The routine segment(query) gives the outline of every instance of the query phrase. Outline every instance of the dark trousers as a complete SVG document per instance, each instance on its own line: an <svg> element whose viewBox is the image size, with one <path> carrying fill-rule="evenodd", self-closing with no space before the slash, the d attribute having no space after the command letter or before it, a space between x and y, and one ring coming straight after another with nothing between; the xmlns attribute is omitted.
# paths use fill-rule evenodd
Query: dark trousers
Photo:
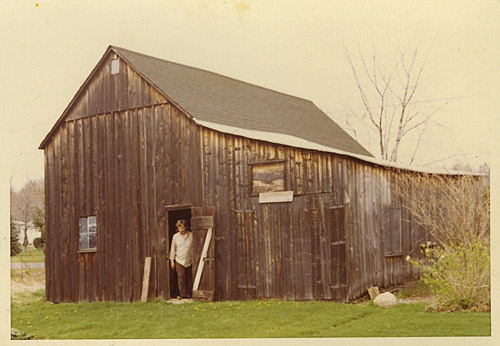
<svg viewBox="0 0 500 346"><path fill-rule="evenodd" d="M191 297L193 284L192 279L192 266L185 267L179 263L175 262L175 266L178 280L178 285L181 297L185 298L187 297Z"/></svg>

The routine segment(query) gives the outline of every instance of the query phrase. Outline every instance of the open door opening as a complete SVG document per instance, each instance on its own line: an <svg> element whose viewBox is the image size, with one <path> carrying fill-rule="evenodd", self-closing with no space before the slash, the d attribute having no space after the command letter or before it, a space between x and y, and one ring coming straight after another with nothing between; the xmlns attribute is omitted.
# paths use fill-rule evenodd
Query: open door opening
<svg viewBox="0 0 500 346"><path fill-rule="evenodd" d="M172 238L177 231L176 226L176 222L181 219L183 219L186 221L189 231L191 228L191 207L181 209L173 210L168 211L168 232L169 246L168 251L170 251L170 244L172 244ZM169 292L170 290L169 298L175 298L180 296L180 291L179 293L177 274L175 270L168 265L169 275Z"/></svg>

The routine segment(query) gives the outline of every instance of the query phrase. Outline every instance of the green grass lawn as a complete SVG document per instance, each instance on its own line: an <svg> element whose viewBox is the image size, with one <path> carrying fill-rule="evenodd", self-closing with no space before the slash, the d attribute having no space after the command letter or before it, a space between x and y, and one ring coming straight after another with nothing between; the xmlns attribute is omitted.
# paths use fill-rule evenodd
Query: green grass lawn
<svg viewBox="0 0 500 346"><path fill-rule="evenodd" d="M301 302L271 300L231 302L170 304L161 300L145 303L120 303L108 302L86 303L66 303L52 304L45 301L44 291L40 290L22 302L12 303L12 327L35 335L39 339L119 339L138 338L142 339L157 338L266 338L285 337L289 338L312 337L402 337L425 336L491 336L490 313L453 312L449 313L425 312L425 304L402 304L386 309L375 306L369 302L357 304L343 304L317 301Z"/></svg>
<svg viewBox="0 0 500 346"><path fill-rule="evenodd" d="M10 257L12 263L13 262L23 262L27 263L34 262L44 262L44 254L43 250L37 250L39 249L29 247L25 252L24 249L21 253L15 256Z"/></svg>

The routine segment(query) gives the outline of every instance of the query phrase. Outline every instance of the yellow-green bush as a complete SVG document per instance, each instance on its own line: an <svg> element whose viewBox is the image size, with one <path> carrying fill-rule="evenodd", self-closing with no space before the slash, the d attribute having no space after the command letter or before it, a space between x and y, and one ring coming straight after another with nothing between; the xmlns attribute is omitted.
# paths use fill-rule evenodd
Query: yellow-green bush
<svg viewBox="0 0 500 346"><path fill-rule="evenodd" d="M408 258L409 261L422 269L424 283L430 287L432 291L436 296L438 304L438 309L443 310L472 309L470 310L490 310L491 306L490 292L491 288L490 275L490 251L487 245L479 243L468 245L461 244L442 247L444 246L438 246L430 250L428 248L424 249L425 258L419 261L415 261Z"/></svg>

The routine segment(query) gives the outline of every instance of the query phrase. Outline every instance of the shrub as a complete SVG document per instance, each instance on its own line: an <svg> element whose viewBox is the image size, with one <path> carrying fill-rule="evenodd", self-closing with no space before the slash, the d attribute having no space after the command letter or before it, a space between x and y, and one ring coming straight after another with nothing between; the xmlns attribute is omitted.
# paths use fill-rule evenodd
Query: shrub
<svg viewBox="0 0 500 346"><path fill-rule="evenodd" d="M13 222L13 219L11 215L10 220L10 256L14 256L22 252L21 246L20 246L19 242L19 238L17 230Z"/></svg>
<svg viewBox="0 0 500 346"><path fill-rule="evenodd" d="M432 291L436 296L439 310L455 310L460 309L483 310L490 310L491 305L490 298L490 291L491 287L490 276L490 254L488 245L480 243L469 245L461 244L442 247L444 246L438 246L429 251L429 248L424 249L425 256L423 260L415 261L408 258L406 259L423 270L423 282L429 286Z"/></svg>
<svg viewBox="0 0 500 346"><path fill-rule="evenodd" d="M11 340L34 340L36 339L35 335L31 334L27 334L26 331L23 331L22 333L18 330L14 328L11 328Z"/></svg>
<svg viewBox="0 0 500 346"><path fill-rule="evenodd" d="M399 294L399 298L405 299L406 298L423 297L427 297L432 294L430 287L421 280L417 280L405 283L404 287L401 290Z"/></svg>
<svg viewBox="0 0 500 346"><path fill-rule="evenodd" d="M411 215L412 220L425 230L432 241L423 246L422 255L417 259L406 258L421 269L423 279L438 299L438 308L447 310L464 309L473 309L490 310L490 192L485 177L477 175L435 175L422 173L399 176L397 190L401 204Z"/></svg>
<svg viewBox="0 0 500 346"><path fill-rule="evenodd" d="M45 246L45 242L43 238L42 237L38 237L33 240L33 244L36 249L43 250Z"/></svg>

